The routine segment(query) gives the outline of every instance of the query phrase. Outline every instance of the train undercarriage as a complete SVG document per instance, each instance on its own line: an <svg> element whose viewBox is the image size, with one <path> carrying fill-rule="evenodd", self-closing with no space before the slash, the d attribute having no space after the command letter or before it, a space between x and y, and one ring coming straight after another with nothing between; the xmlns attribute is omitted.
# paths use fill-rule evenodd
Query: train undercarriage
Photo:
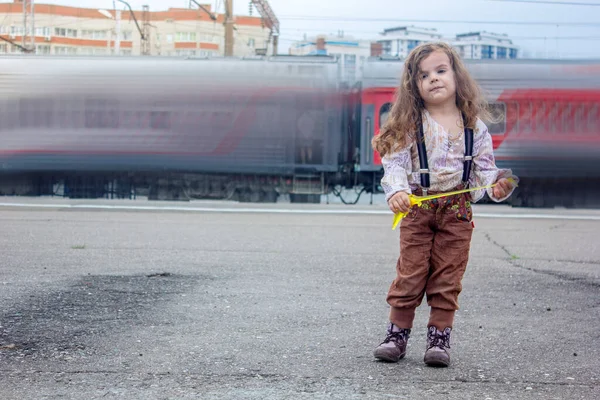
<svg viewBox="0 0 600 400"><path fill-rule="evenodd" d="M249 203L276 203L281 195L288 195L291 203L319 203L322 195L328 192L327 185L335 181L335 174L317 173L292 174L288 176L268 175L220 174L201 174L179 173L162 174L150 173L143 174L137 173L57 173L31 174L23 173L4 176L0 183L0 196L27 196L32 197L47 196L80 199L132 199L145 198L149 200L170 201L215 200L228 200Z"/></svg>
<svg viewBox="0 0 600 400"><path fill-rule="evenodd" d="M227 200L248 203L277 203L281 196L289 196L290 203L320 203L322 196L327 194L339 197L344 204L356 204L362 194L381 194L380 173L324 173L314 172L284 176L276 175L209 174L173 173L169 174L147 173L84 173L4 174L0 184L0 196L48 196L78 199L133 199L144 198L162 201ZM515 207L544 208L562 207L569 208L600 208L600 177L581 177L543 178L523 177L515 193L505 202ZM352 195L344 197L343 190L354 189ZM492 203L486 196L480 203Z"/></svg>

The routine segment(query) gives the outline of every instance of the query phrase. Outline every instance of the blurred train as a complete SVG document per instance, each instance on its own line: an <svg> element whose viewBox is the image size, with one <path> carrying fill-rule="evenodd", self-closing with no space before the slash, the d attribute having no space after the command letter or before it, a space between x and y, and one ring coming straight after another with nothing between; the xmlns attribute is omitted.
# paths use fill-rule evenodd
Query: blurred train
<svg viewBox="0 0 600 400"><path fill-rule="evenodd" d="M342 197L343 189L355 189L356 199L341 199L346 203L356 202L361 193L380 193L381 161L369 143L387 117L404 61L394 58L370 58L363 64L360 82L344 82L339 60L326 56L282 56L250 59L218 58L205 59L7 56L0 59L0 195L58 195L76 198L130 198L140 196L162 200L231 199L246 202L275 202L280 195L289 195L292 202L319 202L322 194L329 193ZM524 60L471 60L466 64L484 89L495 118L487 122L494 141L497 165L512 168L523 181L509 202L516 206L599 206L600 187L600 62Z"/></svg>

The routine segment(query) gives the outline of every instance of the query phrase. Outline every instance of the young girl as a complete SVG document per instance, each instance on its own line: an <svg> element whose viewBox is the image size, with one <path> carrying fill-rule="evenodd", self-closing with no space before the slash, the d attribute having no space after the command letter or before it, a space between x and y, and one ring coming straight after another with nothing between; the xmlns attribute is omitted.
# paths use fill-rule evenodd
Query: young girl
<svg viewBox="0 0 600 400"><path fill-rule="evenodd" d="M396 267L397 275L388 292L387 301L391 308L387 336L374 352L375 358L395 363L405 356L407 342L412 328L415 311L426 293L430 312L424 362L431 366L448 366L450 362L449 349L455 311L458 307L457 299L462 289L461 283L468 260L473 227L471 204L484 197L484 190L445 197L410 207L409 194L421 195L432 194L497 183L495 187L486 190L492 200L500 202L509 197L514 189L512 182L518 183L518 178L512 175L511 170L498 169L495 164L491 137L486 126L479 117L487 115L485 102L475 81L470 75L454 49L445 43L430 43L421 45L413 50L406 59L401 83L389 118L372 143L376 151L381 155L384 173L381 183L391 210L395 213L410 211L400 224L400 254Z"/></svg>

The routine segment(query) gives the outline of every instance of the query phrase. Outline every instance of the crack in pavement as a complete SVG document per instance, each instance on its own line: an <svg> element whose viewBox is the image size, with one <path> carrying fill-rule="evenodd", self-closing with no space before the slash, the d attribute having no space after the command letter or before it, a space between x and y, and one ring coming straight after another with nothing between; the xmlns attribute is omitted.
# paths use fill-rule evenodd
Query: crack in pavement
<svg viewBox="0 0 600 400"><path fill-rule="evenodd" d="M553 270L538 269L526 266L518 261L523 260L555 261L563 262L584 263L594 265L600 265L596 263L559 260L549 260L530 258L522 259L513 254L503 245L494 240L488 232L484 232L485 238L492 244L504 251L509 257L507 260L511 266L525 270L554 277L573 282L579 282L596 288L600 286L600 282L596 282L585 276L579 276L563 272L551 271Z"/></svg>
<svg viewBox="0 0 600 400"><path fill-rule="evenodd" d="M133 374L129 371L93 370L47 371L38 370L23 372L16 372L13 370L4 370L0 369L4 376L18 377L21 376L30 376L31 374L46 375L88 374L92 375L97 374L126 374L131 380L135 375L140 379L144 379L149 376L156 377L169 377L173 378L182 377L193 377L198 379L223 378L243 379L250 378L284 380L289 380L289 379L301 381L306 380L313 382L327 380L338 380L343 381L356 380L363 381L364 377L332 376L320 376L290 375L266 373L226 373L222 374L208 373L193 373L149 372L138 372ZM458 382L462 383L473 384L488 383L501 385L530 384L535 385L562 386L600 387L600 382L558 382L531 380L505 380L504 378L490 379L469 379L462 377L456 377L449 379L416 379L413 377L406 377L406 380L399 380L396 382L407 382L429 384L452 383Z"/></svg>

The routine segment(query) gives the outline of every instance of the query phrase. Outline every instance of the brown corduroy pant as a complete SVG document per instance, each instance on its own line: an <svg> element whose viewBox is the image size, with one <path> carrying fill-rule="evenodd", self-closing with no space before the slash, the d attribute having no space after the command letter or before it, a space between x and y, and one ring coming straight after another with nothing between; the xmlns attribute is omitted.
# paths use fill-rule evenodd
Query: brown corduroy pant
<svg viewBox="0 0 600 400"><path fill-rule="evenodd" d="M397 275L390 287L387 297L387 302L391 306L390 321L400 328L412 328L416 308L420 305L425 294L430 308L430 316L428 326L435 326L439 331L453 325L455 311L459 309L458 297L462 289L462 280L468 261L473 228L471 207L467 193L424 202L421 207L413 206L408 216L403 219L400 226L400 254L396 267Z"/></svg>

